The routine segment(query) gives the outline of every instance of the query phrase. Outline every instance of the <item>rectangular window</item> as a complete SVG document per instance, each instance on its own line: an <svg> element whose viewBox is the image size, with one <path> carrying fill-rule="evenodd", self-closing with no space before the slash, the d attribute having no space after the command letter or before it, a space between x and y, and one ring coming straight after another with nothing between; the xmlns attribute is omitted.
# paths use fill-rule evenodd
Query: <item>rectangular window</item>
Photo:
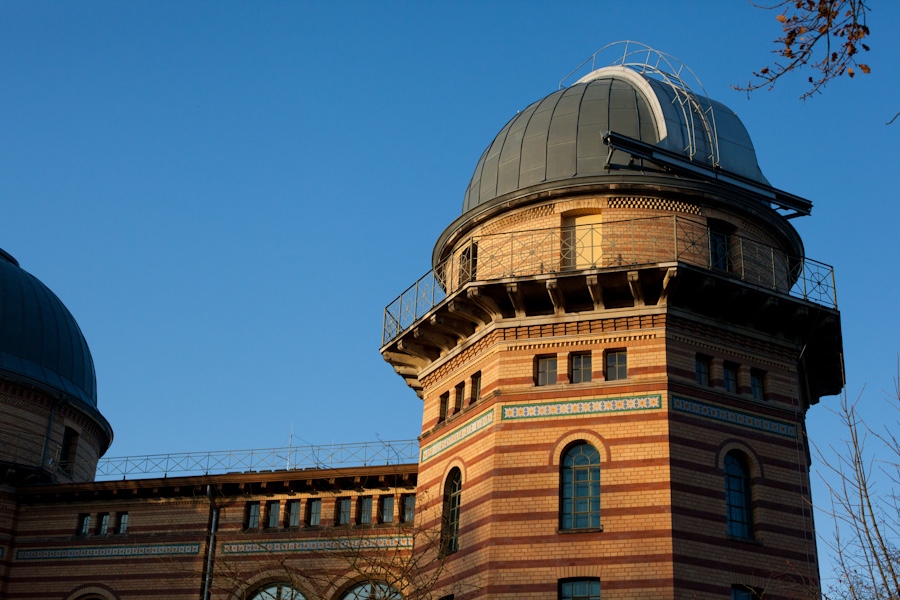
<svg viewBox="0 0 900 600"><path fill-rule="evenodd" d="M593 579L576 579L572 580L564 580L560 582L559 595L560 600L600 600L600 581Z"/></svg>
<svg viewBox="0 0 900 600"><path fill-rule="evenodd" d="M337 502L337 525L349 525L351 516L351 498L339 498Z"/></svg>
<svg viewBox="0 0 900 600"><path fill-rule="evenodd" d="M471 376L471 392L470 403L473 404L477 402L480 398L481 390L481 372L477 372Z"/></svg>
<svg viewBox="0 0 900 600"><path fill-rule="evenodd" d="M592 365L591 354L586 353L584 354L575 354L571 356L571 383L579 383L590 382L592 379Z"/></svg>
<svg viewBox="0 0 900 600"><path fill-rule="evenodd" d="M711 358L703 355L696 355L696 380L699 385L710 386Z"/></svg>
<svg viewBox="0 0 900 600"><path fill-rule="evenodd" d="M465 385L464 382L459 384L455 388L454 408L453 413L455 414L461 411L463 405L464 399L464 389Z"/></svg>
<svg viewBox="0 0 900 600"><path fill-rule="evenodd" d="M727 392L737 393L738 387L737 379L738 371L738 365L726 362L724 365L724 387Z"/></svg>
<svg viewBox="0 0 900 600"><path fill-rule="evenodd" d="M403 505L402 503L403 511L402 515L403 517L403 522L412 523L415 517L415 495L405 495L402 499Z"/></svg>
<svg viewBox="0 0 900 600"><path fill-rule="evenodd" d="M550 357L538 357L536 360L536 385L540 386L555 385L557 380L557 358L554 356Z"/></svg>
<svg viewBox="0 0 900 600"><path fill-rule="evenodd" d="M100 513L98 516L98 534L103 535L107 534L109 531L109 513Z"/></svg>
<svg viewBox="0 0 900 600"><path fill-rule="evenodd" d="M606 380L622 380L627 378L627 350L615 350L606 352Z"/></svg>
<svg viewBox="0 0 900 600"><path fill-rule="evenodd" d="M90 526L91 518L90 514L80 514L79 517L79 522L77 534L81 535L88 535L90 532Z"/></svg>
<svg viewBox="0 0 900 600"><path fill-rule="evenodd" d="M128 528L128 524L129 516L127 512L119 512L118 515L117 533L122 534L126 533Z"/></svg>
<svg viewBox="0 0 900 600"><path fill-rule="evenodd" d="M279 526L280 512L280 502L275 501L267 503L267 518L266 527L271 528L275 528Z"/></svg>
<svg viewBox="0 0 900 600"><path fill-rule="evenodd" d="M259 527L260 519L260 502L250 502L247 506L246 529L255 529Z"/></svg>
<svg viewBox="0 0 900 600"><path fill-rule="evenodd" d="M755 369L751 369L751 389L752 397L756 400L765 400L765 372Z"/></svg>
<svg viewBox="0 0 900 600"><path fill-rule="evenodd" d="M383 523L389 523L393 522L394 504L394 496L382 496L380 499L381 506L380 515L380 521Z"/></svg>
<svg viewBox="0 0 900 600"><path fill-rule="evenodd" d="M73 429L69 427L65 427L63 440L60 446L59 463L59 468L68 474L72 474L77 450L79 434Z"/></svg>
<svg viewBox="0 0 900 600"><path fill-rule="evenodd" d="M440 396L440 403L439 412L438 423L445 421L447 417L448 406L449 402L449 392L446 392Z"/></svg>
<svg viewBox="0 0 900 600"><path fill-rule="evenodd" d="M731 590L731 600L759 600L762 596L762 590L741 584L732 585Z"/></svg>
<svg viewBox="0 0 900 600"><path fill-rule="evenodd" d="M732 271L733 264L731 248L731 235L725 232L719 231L710 231L710 268L725 271Z"/></svg>
<svg viewBox="0 0 900 600"><path fill-rule="evenodd" d="M319 526L321 521L321 499L316 498L308 500L308 509L307 522L309 526Z"/></svg>
<svg viewBox="0 0 900 600"><path fill-rule="evenodd" d="M359 499L358 512L358 522L362 524L371 524L372 506L372 497L363 497Z"/></svg>
<svg viewBox="0 0 900 600"><path fill-rule="evenodd" d="M301 518L301 500L290 500L287 504L287 512L288 510L287 521L289 527L299 527Z"/></svg>

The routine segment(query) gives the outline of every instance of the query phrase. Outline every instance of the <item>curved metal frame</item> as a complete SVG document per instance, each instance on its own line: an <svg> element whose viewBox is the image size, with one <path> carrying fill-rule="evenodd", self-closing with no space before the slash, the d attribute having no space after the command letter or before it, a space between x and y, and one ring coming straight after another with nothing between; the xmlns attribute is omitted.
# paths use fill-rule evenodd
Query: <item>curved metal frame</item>
<svg viewBox="0 0 900 600"><path fill-rule="evenodd" d="M698 150L694 118L696 113L706 135L712 154L707 158L715 168L719 166L719 151L715 117L710 98L696 74L680 60L670 55L656 50L642 43L629 40L623 40L606 45L586 59L559 82L559 89L565 88L565 82L590 61L592 73L596 71L597 56L608 49L625 44L622 55L607 66L619 66L628 68L642 75L648 73L655 75L673 90L687 128L688 146L684 149L692 160ZM705 111L698 100L699 95L695 93L681 75L685 70L692 76L706 101L707 107ZM647 54L642 62L634 60L634 56ZM630 45L639 46L633 50ZM585 76L577 81L585 81Z"/></svg>

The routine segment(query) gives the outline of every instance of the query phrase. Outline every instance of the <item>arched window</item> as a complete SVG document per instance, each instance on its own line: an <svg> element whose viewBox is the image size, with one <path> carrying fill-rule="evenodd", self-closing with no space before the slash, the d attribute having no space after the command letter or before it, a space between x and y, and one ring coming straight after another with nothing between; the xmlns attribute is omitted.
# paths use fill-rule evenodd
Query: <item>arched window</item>
<svg viewBox="0 0 900 600"><path fill-rule="evenodd" d="M740 452L732 451L725 456L724 464L725 476L727 535L748 539L753 539L753 530L749 473L746 461Z"/></svg>
<svg viewBox="0 0 900 600"><path fill-rule="evenodd" d="M462 486L460 469L455 467L450 472L445 483L442 519L442 549L445 554L456 552L459 547L459 534L461 491Z"/></svg>
<svg viewBox="0 0 900 600"><path fill-rule="evenodd" d="M561 529L600 528L600 453L588 443L582 442L569 448L562 459L561 488Z"/></svg>
<svg viewBox="0 0 900 600"><path fill-rule="evenodd" d="M249 596L250 600L305 600L305 597L288 583L276 583L268 585Z"/></svg>
<svg viewBox="0 0 900 600"><path fill-rule="evenodd" d="M363 582L356 585L351 588L341 596L341 600L397 600L402 599L402 595L398 591L388 584L384 582Z"/></svg>

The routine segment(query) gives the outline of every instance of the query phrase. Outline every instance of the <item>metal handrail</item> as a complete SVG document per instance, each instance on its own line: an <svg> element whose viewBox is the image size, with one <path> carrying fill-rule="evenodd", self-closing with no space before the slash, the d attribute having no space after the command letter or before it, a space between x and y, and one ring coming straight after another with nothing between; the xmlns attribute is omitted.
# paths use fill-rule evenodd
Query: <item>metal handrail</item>
<svg viewBox="0 0 900 600"><path fill-rule="evenodd" d="M449 256L410 286L384 309L382 346L395 339L441 302L470 282L552 273L573 273L581 270L678 262L728 274L754 286L782 293L836 309L837 305L833 268L827 264L804 257L791 255L780 249L749 238L724 233L704 223L678 216L663 216L590 225L581 225L474 236L458 246Z"/></svg>
<svg viewBox="0 0 900 600"><path fill-rule="evenodd" d="M342 468L360 466L413 464L418 462L419 444L417 440L398 440L347 444L312 446L291 446L282 448L179 453L103 458L98 462L95 480L108 479L135 475L206 474L314 469Z"/></svg>

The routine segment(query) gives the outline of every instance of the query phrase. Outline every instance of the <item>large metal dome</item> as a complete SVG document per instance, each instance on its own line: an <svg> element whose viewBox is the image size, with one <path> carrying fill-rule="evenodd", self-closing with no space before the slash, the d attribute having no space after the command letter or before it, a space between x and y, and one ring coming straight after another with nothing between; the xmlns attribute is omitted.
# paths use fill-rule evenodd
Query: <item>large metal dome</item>
<svg viewBox="0 0 900 600"><path fill-rule="evenodd" d="M59 394L95 409L97 405L97 386L94 365L87 343L76 321L57 296L36 278L21 268L13 257L0 250L0 376L33 385L51 393Z"/></svg>
<svg viewBox="0 0 900 600"><path fill-rule="evenodd" d="M622 66L612 66L593 71L572 85L554 92L530 105L510 120L482 154L465 194L463 213L502 197L515 196L537 186L546 187L555 182L566 185L578 179L628 174L663 173L662 168L644 160L633 161L625 152L614 152L611 156L603 138L607 132L614 132L667 151L679 154L697 164L728 172L767 186L768 182L761 173L750 137L737 115L725 105L648 75Z"/></svg>

